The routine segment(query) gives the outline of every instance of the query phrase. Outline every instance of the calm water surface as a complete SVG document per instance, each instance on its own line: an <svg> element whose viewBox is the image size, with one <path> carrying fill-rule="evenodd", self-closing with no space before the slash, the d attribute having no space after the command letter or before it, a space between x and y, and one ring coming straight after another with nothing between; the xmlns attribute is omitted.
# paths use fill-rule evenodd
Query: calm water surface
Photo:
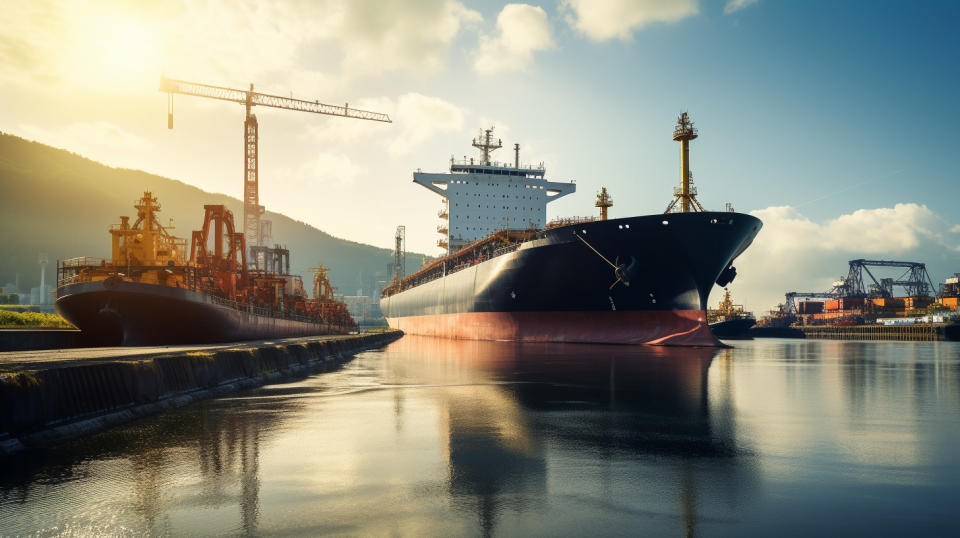
<svg viewBox="0 0 960 538"><path fill-rule="evenodd" d="M200 403L52 449L0 461L0 534L144 535L607 535L796 536L862 534L903 536L960 534L960 343L881 343L779 340L738 341L735 349L721 350L470 342L407 337L381 350L363 353L337 370L294 382Z"/></svg>

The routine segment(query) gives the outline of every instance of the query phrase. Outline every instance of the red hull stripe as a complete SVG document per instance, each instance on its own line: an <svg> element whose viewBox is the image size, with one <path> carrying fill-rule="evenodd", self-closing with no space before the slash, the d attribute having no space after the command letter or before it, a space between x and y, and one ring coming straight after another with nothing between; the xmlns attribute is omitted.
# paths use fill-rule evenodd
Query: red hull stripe
<svg viewBox="0 0 960 538"><path fill-rule="evenodd" d="M540 342L558 342L714 346L722 345L714 337L705 321L707 316L703 310L673 311L516 312L480 312L387 318L391 327L402 330L407 334L478 340L502 340Z"/></svg>

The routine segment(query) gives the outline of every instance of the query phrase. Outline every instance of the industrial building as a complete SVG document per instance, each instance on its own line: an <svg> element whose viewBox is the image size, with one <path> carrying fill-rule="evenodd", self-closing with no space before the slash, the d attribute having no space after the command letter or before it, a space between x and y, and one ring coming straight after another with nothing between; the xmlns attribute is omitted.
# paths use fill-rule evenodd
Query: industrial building
<svg viewBox="0 0 960 538"><path fill-rule="evenodd" d="M945 280L937 292L924 263L907 261L875 260L857 259L850 260L848 274L834 283L831 290L823 292L789 292L779 316L802 325L826 325L875 323L896 324L896 320L940 322L951 318L951 312L957 312L960 295L960 272ZM871 268L890 268L901 269L902 273L897 278L877 278ZM903 290L898 296L894 291L898 288Z"/></svg>

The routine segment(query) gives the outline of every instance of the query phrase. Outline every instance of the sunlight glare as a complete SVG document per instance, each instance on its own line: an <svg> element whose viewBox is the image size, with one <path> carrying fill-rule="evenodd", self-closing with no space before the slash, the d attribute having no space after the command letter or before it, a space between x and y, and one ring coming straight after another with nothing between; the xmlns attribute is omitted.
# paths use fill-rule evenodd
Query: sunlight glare
<svg viewBox="0 0 960 538"><path fill-rule="evenodd" d="M97 23L89 26L80 24L81 28L74 28L75 32L87 31L82 35L77 35L74 41L76 46L63 58L65 75L68 80L83 86L95 86L103 89L108 84L110 90L119 91L155 84L157 75L160 71L160 48L155 29L142 21L126 17L109 17L97 17Z"/></svg>

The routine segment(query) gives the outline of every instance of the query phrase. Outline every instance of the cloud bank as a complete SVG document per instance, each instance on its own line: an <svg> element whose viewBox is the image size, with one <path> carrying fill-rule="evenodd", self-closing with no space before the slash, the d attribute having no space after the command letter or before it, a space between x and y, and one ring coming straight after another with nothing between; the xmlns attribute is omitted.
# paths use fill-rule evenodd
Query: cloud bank
<svg viewBox="0 0 960 538"><path fill-rule="evenodd" d="M908 260L926 263L935 283L960 268L960 229L924 205L913 203L900 203L891 208L860 209L823 222L815 222L790 206L776 206L750 212L763 221L764 225L752 246L735 262L739 275L731 287L737 300L742 301L759 315L784 299L784 294L789 291L824 291L830 289L831 283L847 273L849 260L858 258ZM715 295L710 302L715 305L717 299Z"/></svg>
<svg viewBox="0 0 960 538"><path fill-rule="evenodd" d="M555 47L546 13L542 8L525 4L507 4L497 17L497 32L495 36L481 35L474 60L474 70L484 74L489 74L501 71L513 71L526 69L531 65L534 52L546 50Z"/></svg>
<svg viewBox="0 0 960 538"><path fill-rule="evenodd" d="M634 31L655 23L674 23L699 13L698 0L564 0L563 6L568 12L567 21L570 26L595 41L604 41L612 39L627 41L631 39Z"/></svg>

